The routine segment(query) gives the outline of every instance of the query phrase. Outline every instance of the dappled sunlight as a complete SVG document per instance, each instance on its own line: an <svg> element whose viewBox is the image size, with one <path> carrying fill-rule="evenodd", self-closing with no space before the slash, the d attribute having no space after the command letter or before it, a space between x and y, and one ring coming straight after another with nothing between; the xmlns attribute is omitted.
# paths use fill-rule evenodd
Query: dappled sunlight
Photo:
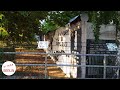
<svg viewBox="0 0 120 90"><path fill-rule="evenodd" d="M65 78L65 74L63 72L59 67L55 66L46 66L46 70L45 68L45 56L47 55L42 55L42 54L40 55L36 54L38 55L34 54L19 54L15 56L17 57L16 58L15 60L16 64L44 64L43 66L17 66L16 70L16 74L15 74L17 78L18 73L20 77L21 76L24 76L20 78L23 79L25 79L23 78L27 79L31 78L32 74L34 76L38 76L42 75L41 79L42 78L45 78L45 74L47 74L48 77L59 78ZM47 57L47 59L46 63L49 64L57 64L49 57ZM33 49L32 52L36 52L36 50L34 51ZM37 51L37 52L41 51L42 53L42 50L41 50ZM30 52L28 49L27 52ZM26 50L24 51L23 49L24 53ZM35 77L34 79L36 79ZM39 79L38 77L37 79Z"/></svg>

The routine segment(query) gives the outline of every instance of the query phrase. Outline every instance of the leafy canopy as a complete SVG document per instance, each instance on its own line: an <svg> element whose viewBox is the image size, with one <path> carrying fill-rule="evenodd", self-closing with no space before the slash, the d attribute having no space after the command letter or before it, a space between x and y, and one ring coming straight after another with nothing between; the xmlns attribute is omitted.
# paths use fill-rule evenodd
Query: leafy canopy
<svg viewBox="0 0 120 90"><path fill-rule="evenodd" d="M97 41L99 40L99 29L101 24L108 24L112 22L116 25L117 30L120 30L120 16L118 11L0 11L0 27L4 27L4 29L8 32L9 36L8 39L12 39L12 41L19 41L23 40L24 41L29 40L29 41L33 40L34 33L39 34L46 34L50 31L56 30L58 28L62 26L64 26L68 23L70 19L76 16L81 14L83 12L87 13L89 17L89 22L92 22L93 24L94 30L93 30L96 42ZM44 20L45 21L41 23L42 20Z"/></svg>

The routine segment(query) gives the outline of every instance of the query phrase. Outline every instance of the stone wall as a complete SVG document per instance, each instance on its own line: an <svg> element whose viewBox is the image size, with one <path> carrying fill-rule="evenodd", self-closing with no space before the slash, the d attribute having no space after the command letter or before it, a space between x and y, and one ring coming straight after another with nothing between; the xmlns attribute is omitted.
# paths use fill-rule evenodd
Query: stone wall
<svg viewBox="0 0 120 90"><path fill-rule="evenodd" d="M104 40L115 40L116 38L116 26L114 25L109 24L107 25L101 25L100 30L100 34L99 39ZM93 24L89 22L87 24L87 39L94 39L93 26Z"/></svg>

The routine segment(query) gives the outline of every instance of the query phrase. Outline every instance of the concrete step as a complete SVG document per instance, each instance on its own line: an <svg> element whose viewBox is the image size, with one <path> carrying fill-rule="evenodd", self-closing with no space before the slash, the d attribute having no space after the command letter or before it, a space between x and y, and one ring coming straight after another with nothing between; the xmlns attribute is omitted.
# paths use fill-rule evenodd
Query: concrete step
<svg viewBox="0 0 120 90"><path fill-rule="evenodd" d="M15 63L18 64L45 64L45 63L50 64L54 64L56 63L51 60L47 60L47 62L44 60L38 60L26 59L27 60L23 59L16 59Z"/></svg>
<svg viewBox="0 0 120 90"><path fill-rule="evenodd" d="M49 77L62 78L66 78L64 73L63 72L59 67L55 66L47 66L47 68L45 69L45 66L44 65L42 66L17 66L17 68L15 76L24 76L20 78L23 79L24 79L26 75L26 79L32 78L29 76L38 76L39 79L40 77L43 78L45 77L45 71L46 69L47 70L47 74ZM15 63L25 64L45 64L45 57L47 57L47 64L56 64L50 57L44 54L45 55L41 54L20 54L16 55L15 59ZM26 50L24 49L20 51L20 50L18 48L17 52L21 52L21 51L24 52L40 52L42 53L46 51L43 50L31 50L33 51L29 50ZM42 77L39 75L43 75Z"/></svg>
<svg viewBox="0 0 120 90"><path fill-rule="evenodd" d="M14 75L21 75L22 74L23 76L30 75L36 76L34 75L38 76L36 75L40 76L41 74L44 75L45 78L45 67L43 66L39 66L35 67L34 65L34 67L26 66L20 67L22 66L18 66L16 72L18 72ZM65 78L65 75L61 69L57 67L53 67L52 69L52 66L50 70L48 66L46 69L47 73L48 76L53 77L54 77L58 78L56 77L61 78ZM21 74L21 72L22 72L22 73Z"/></svg>

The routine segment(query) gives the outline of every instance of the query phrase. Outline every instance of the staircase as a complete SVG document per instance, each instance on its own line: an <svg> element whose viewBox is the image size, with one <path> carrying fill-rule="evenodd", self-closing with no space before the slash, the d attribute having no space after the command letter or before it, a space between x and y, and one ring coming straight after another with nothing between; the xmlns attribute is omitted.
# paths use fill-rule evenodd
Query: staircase
<svg viewBox="0 0 120 90"><path fill-rule="evenodd" d="M46 68L45 67L45 65L41 65L43 66L17 66L17 67L16 71L14 75L9 77L9 78L22 79L45 79L47 75L47 79L50 78L55 79L66 78L65 74L63 72L59 67L55 66L46 66ZM15 63L18 64L46 64L44 63L51 64L56 64L51 58L45 54L17 54L15 58ZM45 51L41 49L35 50L18 49L17 50L16 48L16 52L38 52L45 53ZM47 56L47 62L45 62L45 57ZM46 69L46 71L48 72L45 72L45 69Z"/></svg>

